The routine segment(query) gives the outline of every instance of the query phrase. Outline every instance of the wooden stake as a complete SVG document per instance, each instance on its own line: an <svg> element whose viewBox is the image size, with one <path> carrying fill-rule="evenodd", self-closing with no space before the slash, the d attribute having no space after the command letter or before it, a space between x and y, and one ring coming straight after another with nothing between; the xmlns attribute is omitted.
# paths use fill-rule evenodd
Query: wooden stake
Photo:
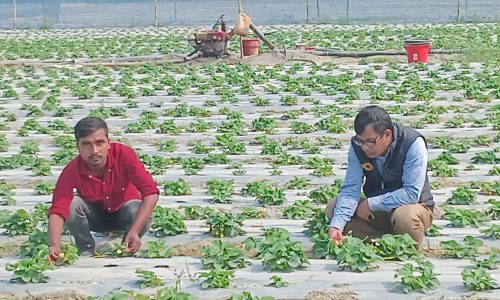
<svg viewBox="0 0 500 300"><path fill-rule="evenodd" d="M460 23L460 0L457 0L457 23Z"/></svg>
<svg viewBox="0 0 500 300"><path fill-rule="evenodd" d="M316 1L317 16L319 19L320 15L320 7L319 0Z"/></svg>
<svg viewBox="0 0 500 300"><path fill-rule="evenodd" d="M17 29L17 11L16 0L13 0L13 13L14 23L13 25L14 29Z"/></svg>

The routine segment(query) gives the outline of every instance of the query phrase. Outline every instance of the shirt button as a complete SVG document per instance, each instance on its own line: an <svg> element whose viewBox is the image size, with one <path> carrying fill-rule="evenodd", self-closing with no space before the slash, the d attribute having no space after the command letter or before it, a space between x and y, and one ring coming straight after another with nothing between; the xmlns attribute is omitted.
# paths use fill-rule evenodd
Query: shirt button
<svg viewBox="0 0 500 300"><path fill-rule="evenodd" d="M92 175L89 175L89 179L93 178L92 177Z"/></svg>
<svg viewBox="0 0 500 300"><path fill-rule="evenodd" d="M122 188L122 191L126 190L124 189L126 188Z"/></svg>
<svg viewBox="0 0 500 300"><path fill-rule="evenodd" d="M109 199L108 195L106 198L107 199Z"/></svg>
<svg viewBox="0 0 500 300"><path fill-rule="evenodd" d="M106 184L104 181L103 184Z"/></svg>
<svg viewBox="0 0 500 300"><path fill-rule="evenodd" d="M108 172L111 172L111 169L108 169Z"/></svg>

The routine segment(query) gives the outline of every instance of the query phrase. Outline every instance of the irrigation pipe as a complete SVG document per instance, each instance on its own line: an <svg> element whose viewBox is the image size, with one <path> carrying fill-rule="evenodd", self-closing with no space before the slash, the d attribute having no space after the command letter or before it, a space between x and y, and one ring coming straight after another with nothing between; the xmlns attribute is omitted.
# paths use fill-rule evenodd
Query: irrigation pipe
<svg viewBox="0 0 500 300"><path fill-rule="evenodd" d="M383 55L387 56L398 55L407 55L406 51L342 51L326 49L321 48L317 48L317 49L309 53L320 56L327 56L346 57L363 58L361 57L378 56ZM463 53L463 50L431 50L429 54L458 54Z"/></svg>

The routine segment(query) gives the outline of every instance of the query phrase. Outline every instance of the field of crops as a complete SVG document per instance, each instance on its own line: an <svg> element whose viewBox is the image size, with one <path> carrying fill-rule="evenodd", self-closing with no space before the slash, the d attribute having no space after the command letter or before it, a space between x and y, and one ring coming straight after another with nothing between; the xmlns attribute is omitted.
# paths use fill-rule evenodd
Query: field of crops
<svg viewBox="0 0 500 300"><path fill-rule="evenodd" d="M208 64L151 64L128 66L49 64L26 67L15 62L139 56L190 52L185 36L192 28L148 29L0 31L0 118L0 288L0 297L54 292L62 298L90 295L100 299L126 299L131 295L139 299L276 299L371 299L382 296L388 299L419 298L424 290L433 299L467 296L499 298L499 291L491 290L500 279L498 270L500 239L500 70L498 61L466 63L453 60L409 65L405 63L371 63L364 59L351 64L286 62L273 65L215 62ZM326 202L337 195L345 173L354 116L360 108L370 104L382 105L389 111L394 120L418 129L429 140L429 178L437 207L434 224L424 240L425 255L420 256L407 236L384 237L371 246L349 237L341 248L328 242L324 209ZM151 231L143 239L143 249L134 257L125 257L119 236L96 236L99 257L77 257L68 235L63 246L65 256L60 265L51 266L46 263L46 214L54 185L63 167L77 154L72 133L76 121L90 114L107 120L111 139L131 145L157 181L162 194L153 215ZM499 24L470 25L370 26L278 26L264 28L276 43L291 46L299 39L311 45L350 50L401 49L403 40L411 36L431 38L436 49L461 49L472 43L498 50Z"/></svg>

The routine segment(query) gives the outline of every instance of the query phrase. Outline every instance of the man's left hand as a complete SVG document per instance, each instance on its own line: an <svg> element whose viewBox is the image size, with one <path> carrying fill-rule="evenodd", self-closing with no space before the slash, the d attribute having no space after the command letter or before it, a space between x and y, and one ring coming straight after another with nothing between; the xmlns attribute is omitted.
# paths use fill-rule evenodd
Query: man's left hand
<svg viewBox="0 0 500 300"><path fill-rule="evenodd" d="M357 208L356 211L356 215L360 218L366 221L369 221L369 218L372 213L372 212L369 207L367 199L363 200L359 203Z"/></svg>
<svg viewBox="0 0 500 300"><path fill-rule="evenodd" d="M141 240L138 234L134 232L131 232L129 231L124 240L125 248L125 252L130 253L135 253L140 249L141 245Z"/></svg>

